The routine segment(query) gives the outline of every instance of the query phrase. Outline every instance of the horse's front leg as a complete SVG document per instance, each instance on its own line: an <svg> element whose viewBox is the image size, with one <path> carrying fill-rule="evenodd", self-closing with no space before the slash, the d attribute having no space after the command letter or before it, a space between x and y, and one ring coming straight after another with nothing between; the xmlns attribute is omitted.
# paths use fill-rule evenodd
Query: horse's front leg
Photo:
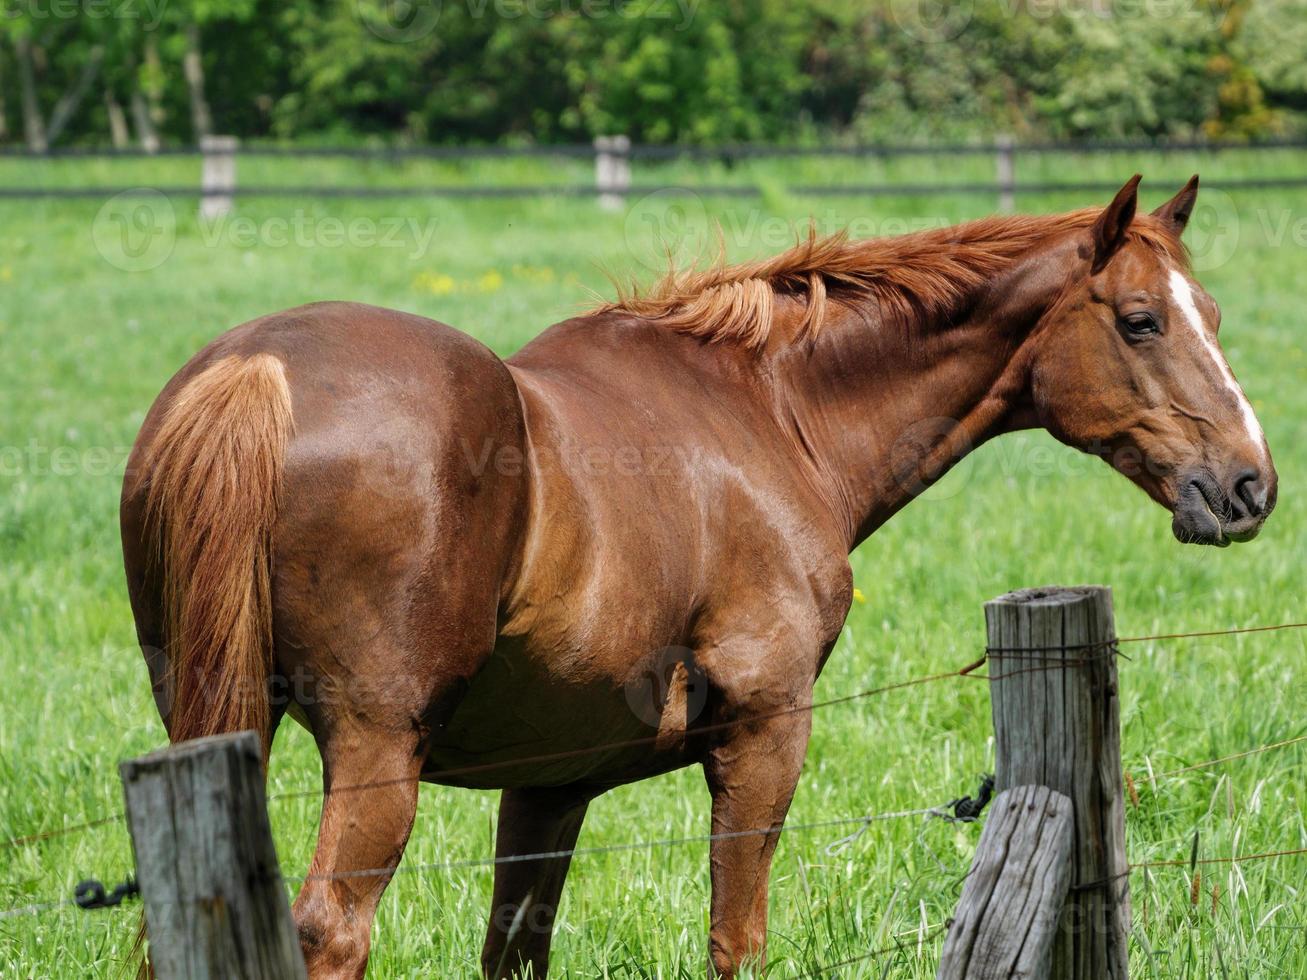
<svg viewBox="0 0 1307 980"><path fill-rule="evenodd" d="M754 722L744 722L724 731L705 761L705 772L712 799L711 896L710 966L725 980L732 980L746 963L762 969L767 929L769 871L776 844L800 774L810 731L810 711L803 710ZM741 711L740 717L769 714L778 708ZM751 833L774 828L774 833Z"/></svg>

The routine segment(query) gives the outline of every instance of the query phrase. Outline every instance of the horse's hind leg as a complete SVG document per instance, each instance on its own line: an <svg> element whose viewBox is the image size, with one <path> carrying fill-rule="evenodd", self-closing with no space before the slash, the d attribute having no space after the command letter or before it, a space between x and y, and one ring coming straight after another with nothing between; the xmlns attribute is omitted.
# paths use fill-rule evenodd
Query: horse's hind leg
<svg viewBox="0 0 1307 980"><path fill-rule="evenodd" d="M499 607L518 549L526 505L525 437L519 396L507 368L484 347L452 331L411 317L361 308L333 306L297 312L272 334L294 347L295 435L287 454L273 553L277 665L293 691L291 712L310 729L323 756L325 791L317 851L294 910L312 980L363 977L372 919L390 871L399 861L411 829L430 733L447 724L473 679L496 647Z"/></svg>
<svg viewBox="0 0 1307 980"><path fill-rule="evenodd" d="M466 641L461 648L450 644L433 654L394 637L400 630L374 628L363 603L351 609L358 625L337 630L331 640L320 634L303 647L283 651L288 676L310 679L297 687L296 698L322 755L324 794L316 851L293 908L310 980L357 980L364 976L369 955L371 926L380 898L401 859L414 822L419 785L431 733L445 723L467 680L491 647L493 606L479 618L470 614L454 616L470 636L485 635L483 642ZM339 600L348 614L351 608L346 599Z"/></svg>
<svg viewBox="0 0 1307 980"><path fill-rule="evenodd" d="M296 714L313 734L323 761L324 797L316 852L294 910L311 980L353 980L365 974L373 916L393 868L399 863L414 821L419 782L431 734L447 722L470 681L495 646L495 587L469 575L442 575L433 569L457 569L488 565L463 538L452 538L423 550L394 546L369 519L392 517L384 500L377 500L363 516L356 510L349 521L302 522L284 536L281 601L282 642L278 649L279 671L290 680ZM419 514L406 523L419 525Z"/></svg>
<svg viewBox="0 0 1307 980"><path fill-rule="evenodd" d="M483 974L491 980L523 976L541 980L546 974L554 921L571 857L566 856L528 861L503 861L515 855L571 851L577 840L590 796L570 787L531 789L507 789L502 792L497 832L495 876L491 916L482 956Z"/></svg>
<svg viewBox="0 0 1307 980"><path fill-rule="evenodd" d="M353 980L364 976L369 951L371 926L381 895L402 855L414 821L422 760L418 735L379 729L337 730L323 747L324 795L317 849L293 910L311 980Z"/></svg>

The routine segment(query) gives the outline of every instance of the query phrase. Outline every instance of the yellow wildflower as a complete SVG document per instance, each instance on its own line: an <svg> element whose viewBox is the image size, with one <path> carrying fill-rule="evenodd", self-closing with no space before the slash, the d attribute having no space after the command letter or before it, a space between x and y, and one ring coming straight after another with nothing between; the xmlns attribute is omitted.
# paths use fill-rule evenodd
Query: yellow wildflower
<svg viewBox="0 0 1307 980"><path fill-rule="evenodd" d="M447 274L439 273L422 272L414 279L414 287L429 292L435 295L446 295L455 291L456 285L455 280Z"/></svg>

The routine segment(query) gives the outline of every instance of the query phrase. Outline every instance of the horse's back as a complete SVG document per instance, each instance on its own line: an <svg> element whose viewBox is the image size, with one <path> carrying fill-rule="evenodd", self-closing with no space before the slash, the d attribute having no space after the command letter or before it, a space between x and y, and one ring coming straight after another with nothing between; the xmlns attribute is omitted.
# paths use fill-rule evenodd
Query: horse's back
<svg viewBox="0 0 1307 980"><path fill-rule="evenodd" d="M383 424L397 416L423 416L438 424L447 412L451 420L477 425L477 415L485 416L486 427L521 436L520 414L512 378L499 358L484 345L448 325L424 317L358 303L320 302L261 317L226 331L194 355L165 386L148 413L137 441L138 449L148 444L175 398L190 381L217 362L230 357L245 359L267 353L281 362L291 389L297 438L301 441L327 428L347 453L361 447L340 428L364 423ZM374 430L362 443L374 447L381 438Z"/></svg>

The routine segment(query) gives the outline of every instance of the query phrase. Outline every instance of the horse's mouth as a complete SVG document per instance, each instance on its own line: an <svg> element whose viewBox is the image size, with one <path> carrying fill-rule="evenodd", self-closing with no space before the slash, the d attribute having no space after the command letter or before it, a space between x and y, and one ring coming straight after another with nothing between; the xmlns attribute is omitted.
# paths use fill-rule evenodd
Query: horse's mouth
<svg viewBox="0 0 1307 980"><path fill-rule="evenodd" d="M1179 542L1225 547L1234 542L1245 542L1257 537L1265 517L1236 517L1230 501L1215 479L1204 471L1199 471L1185 480L1179 491L1173 511L1172 531Z"/></svg>

